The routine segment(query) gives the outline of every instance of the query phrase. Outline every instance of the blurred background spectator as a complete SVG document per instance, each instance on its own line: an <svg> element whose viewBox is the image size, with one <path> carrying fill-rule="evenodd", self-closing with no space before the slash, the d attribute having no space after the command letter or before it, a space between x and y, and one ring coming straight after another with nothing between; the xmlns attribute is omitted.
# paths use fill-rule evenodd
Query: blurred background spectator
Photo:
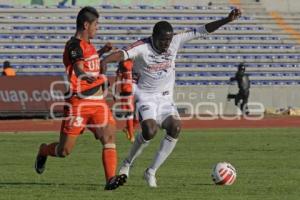
<svg viewBox="0 0 300 200"><path fill-rule="evenodd" d="M2 75L5 76L16 76L16 72L15 71L11 65L9 61L4 61L3 66L3 70Z"/></svg>

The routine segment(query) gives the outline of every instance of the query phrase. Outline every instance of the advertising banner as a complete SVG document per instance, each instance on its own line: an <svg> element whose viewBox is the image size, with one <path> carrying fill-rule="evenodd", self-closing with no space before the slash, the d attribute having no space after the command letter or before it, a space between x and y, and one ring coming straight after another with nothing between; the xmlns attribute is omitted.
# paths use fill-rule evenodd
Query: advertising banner
<svg viewBox="0 0 300 200"><path fill-rule="evenodd" d="M63 76L24 76L8 77L0 76L0 116L23 116L42 115L46 115L48 114L52 104L55 102L63 102L63 98L66 88L64 81ZM62 112L62 106L54 108L58 112Z"/></svg>

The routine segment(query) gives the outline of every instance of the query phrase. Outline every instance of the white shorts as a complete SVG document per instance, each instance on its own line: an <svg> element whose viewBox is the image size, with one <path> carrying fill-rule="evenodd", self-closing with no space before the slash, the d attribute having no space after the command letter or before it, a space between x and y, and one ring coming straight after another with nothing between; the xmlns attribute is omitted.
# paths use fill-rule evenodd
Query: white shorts
<svg viewBox="0 0 300 200"><path fill-rule="evenodd" d="M135 96L136 106L136 110L138 117L138 118L141 122L148 119L152 119L156 121L159 126L160 126L167 117L172 116L177 117L175 118L180 119L178 111L173 100L173 96L169 92L157 93L147 93L140 91L136 91Z"/></svg>

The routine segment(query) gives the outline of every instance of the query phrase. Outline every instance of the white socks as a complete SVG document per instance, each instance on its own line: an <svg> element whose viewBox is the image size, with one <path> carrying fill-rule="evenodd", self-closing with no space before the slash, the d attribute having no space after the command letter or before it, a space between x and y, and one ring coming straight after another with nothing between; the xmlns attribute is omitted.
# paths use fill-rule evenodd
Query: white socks
<svg viewBox="0 0 300 200"><path fill-rule="evenodd" d="M166 135L162 140L161 142L159 151L157 153L153 162L148 169L150 173L155 174L157 170L164 162L167 158L172 152L175 147L178 140L179 139L175 139L168 135Z"/></svg>
<svg viewBox="0 0 300 200"><path fill-rule="evenodd" d="M160 147L154 159L154 160L148 169L149 173L155 175L155 174L157 170L164 162L167 158L172 152L175 147L178 140L179 139L175 139L168 135L166 135L162 140L160 146ZM139 133L136 137L135 141L132 146L130 151L129 154L125 160L125 162L131 165L136 158L140 155L145 147L149 145L149 141L147 141L143 138L142 133Z"/></svg>
<svg viewBox="0 0 300 200"><path fill-rule="evenodd" d="M150 141L147 141L143 138L142 133L139 133L136 137L135 141L132 146L130 151L129 154L125 160L125 162L129 163L131 165L134 160L140 155L145 147L148 146L149 142Z"/></svg>

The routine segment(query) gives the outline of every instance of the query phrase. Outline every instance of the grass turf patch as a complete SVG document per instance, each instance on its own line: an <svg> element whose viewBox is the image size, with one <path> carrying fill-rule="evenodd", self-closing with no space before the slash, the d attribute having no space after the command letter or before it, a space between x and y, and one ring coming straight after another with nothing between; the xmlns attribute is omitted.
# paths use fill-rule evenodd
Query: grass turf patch
<svg viewBox="0 0 300 200"><path fill-rule="evenodd" d="M120 199L124 200L139 199L146 200L155 199L172 200L176 199L235 200L258 200L262 199L267 200L299 199L300 193L298 186L300 179L299 159L300 145L300 129L294 128L269 129L227 129L183 131L176 148L167 161L157 172L158 188L150 189L142 178L144 171L151 162L158 147L163 134L161 133L155 138L143 153L135 162L126 185L114 191L103 191L105 180L102 166L101 155L102 147L99 141L94 140L91 134L86 133L80 137L74 150L70 156L63 159L49 157L46 170L43 175L36 174L33 167L39 143L56 141L59 134L51 133L36 134L30 133L22 134L0 133L0 199L6 200L13 199L41 199L45 200L62 199ZM229 161L237 170L237 182L231 186L215 186L212 182L210 177L212 166L219 161ZM123 134L118 134L117 146L120 163L127 154L131 145Z"/></svg>

